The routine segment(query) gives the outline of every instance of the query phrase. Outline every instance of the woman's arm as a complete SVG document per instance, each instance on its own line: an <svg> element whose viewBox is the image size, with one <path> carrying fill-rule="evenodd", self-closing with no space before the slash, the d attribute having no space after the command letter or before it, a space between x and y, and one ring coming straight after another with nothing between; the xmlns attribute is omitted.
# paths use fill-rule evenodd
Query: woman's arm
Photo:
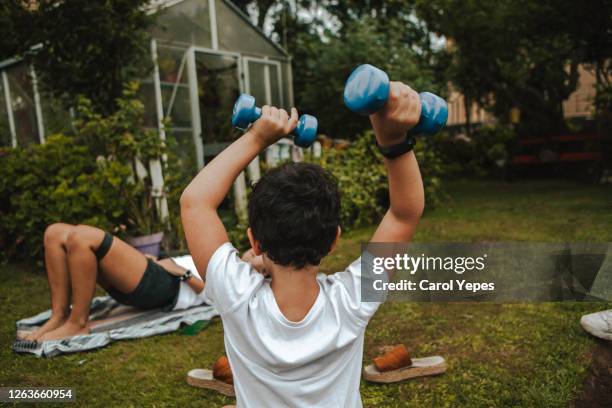
<svg viewBox="0 0 612 408"><path fill-rule="evenodd" d="M146 257L151 259L161 266L171 274L179 277L185 274L187 270L179 265L173 260L170 257L162 260L157 260L157 258L149 255L145 255ZM270 274L265 270L261 256L256 256L251 248L243 254L242 259L247 262L260 273L266 277ZM192 290L197 294L201 293L204 289L206 281L193 277L185 281ZM197 272L192 272L193 273L199 273Z"/></svg>
<svg viewBox="0 0 612 408"><path fill-rule="evenodd" d="M197 294L201 293L204 289L205 285L205 281L195 278L197 277L192 276L192 277L188 279L185 281L192 290Z"/></svg>
<svg viewBox="0 0 612 408"><path fill-rule="evenodd" d="M154 261L165 269L169 273L175 276L180 277L184 275L188 270L184 268L175 263L172 259L168 258L158 261ZM201 293L204 289L206 282L193 276L192 277L184 281L193 291L197 294ZM192 271L192 273L198 273L193 271Z"/></svg>

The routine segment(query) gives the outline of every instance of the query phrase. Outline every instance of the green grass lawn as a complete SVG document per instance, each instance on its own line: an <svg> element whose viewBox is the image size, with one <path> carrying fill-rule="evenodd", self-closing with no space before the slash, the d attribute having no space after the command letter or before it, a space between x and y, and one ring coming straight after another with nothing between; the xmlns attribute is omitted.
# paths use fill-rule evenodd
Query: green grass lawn
<svg viewBox="0 0 612 408"><path fill-rule="evenodd" d="M413 380L400 384L379 386L362 382L361 393L365 406L404 407L492 407L566 407L580 392L596 342L580 329L579 316L611 306L599 303L493 304L457 303L451 304L389 303L382 306L367 328L364 363L368 363L381 346L403 342L411 348L415 356L439 354L447 359L449 369L443 376ZM234 400L185 385L185 375L190 368L209 367L223 351L223 329L219 320L195 336L172 334L133 341L118 342L98 351L46 359L13 354L9 347L14 337L16 320L39 312L49 306L45 276L34 265L13 265L0 266L0 298L3 306L0 323L1 349L0 386L67 386L76 388L77 399L82 406L221 406ZM415 239L419 241L612 241L612 190L607 186L588 186L565 182L525 182L513 184L490 182L454 182L448 181L448 196L440 207L426 213ZM328 257L322 267L327 271L341 270L359 255L359 243L368 239L374 228L365 228L345 234L336 252Z"/></svg>

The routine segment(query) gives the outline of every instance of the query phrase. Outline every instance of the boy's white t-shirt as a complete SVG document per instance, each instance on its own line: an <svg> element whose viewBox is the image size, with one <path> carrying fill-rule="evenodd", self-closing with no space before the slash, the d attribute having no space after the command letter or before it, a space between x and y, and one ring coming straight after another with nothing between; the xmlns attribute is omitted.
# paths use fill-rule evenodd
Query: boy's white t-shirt
<svg viewBox="0 0 612 408"><path fill-rule="evenodd" d="M193 306L197 306L206 303L205 295L203 290L198 294L192 289L186 281L181 281L180 284L176 303L172 310L180 310L189 308ZM188 255L171 258L176 264L183 268L191 271L194 278L202 280L201 276L197 270L194 262L192 256Z"/></svg>
<svg viewBox="0 0 612 408"><path fill-rule="evenodd" d="M237 403L241 407L362 407L359 389L362 366L362 358L365 327L381 303L361 302L361 263L359 258L344 271L327 276L321 273L316 277L321 289L317 299L302 321L292 322L285 318L277 304L270 286L270 279L266 279L246 262L241 260L236 249L228 242L217 249L209 262L204 290L206 301L215 306L223 321L225 348L233 374Z"/></svg>

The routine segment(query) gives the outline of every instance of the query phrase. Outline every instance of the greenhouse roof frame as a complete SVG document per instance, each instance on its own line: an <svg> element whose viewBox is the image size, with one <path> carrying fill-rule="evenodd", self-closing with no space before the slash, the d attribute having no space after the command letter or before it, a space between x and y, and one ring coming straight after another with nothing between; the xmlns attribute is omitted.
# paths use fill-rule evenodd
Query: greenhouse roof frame
<svg viewBox="0 0 612 408"><path fill-rule="evenodd" d="M253 28L269 43L287 58L291 58L285 49L275 42L259 27L252 22L249 17L230 0L220 0L229 7L242 19ZM161 10L169 8L185 1L186 0L152 0L147 7L147 13L154 14Z"/></svg>

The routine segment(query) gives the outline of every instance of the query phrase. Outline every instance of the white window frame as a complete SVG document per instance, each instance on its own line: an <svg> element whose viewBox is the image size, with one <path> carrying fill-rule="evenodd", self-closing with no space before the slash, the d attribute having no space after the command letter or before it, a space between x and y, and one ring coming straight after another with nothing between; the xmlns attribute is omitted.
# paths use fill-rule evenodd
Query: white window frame
<svg viewBox="0 0 612 408"><path fill-rule="evenodd" d="M45 144L45 131L43 115L42 111L41 100L38 88L38 80L36 72L33 65L30 65L31 84L33 89L34 103L35 113L37 120L37 124L39 140L40 144Z"/></svg>
<svg viewBox="0 0 612 408"><path fill-rule="evenodd" d="M211 45L214 50L218 50L219 46L218 41L217 16L215 0L208 0L209 17L211 29Z"/></svg>
<svg viewBox="0 0 612 408"><path fill-rule="evenodd" d="M12 107L12 100L11 96L10 87L6 70L2 70L2 78L4 91L4 95L6 106L7 115L8 115L9 128L11 136L11 144L13 148L17 148L17 139L15 123L14 119L14 115Z"/></svg>
<svg viewBox="0 0 612 408"><path fill-rule="evenodd" d="M244 92L243 70L242 57L241 53L227 51L215 50L210 48L195 46L191 46L187 51L187 68L189 87L192 123L193 139L196 149L198 168L202 168L205 164L204 155L204 143L202 139L202 121L200 111L198 89L198 82L196 66L196 53L207 54L215 56L229 56L236 59L239 83L239 91Z"/></svg>
<svg viewBox="0 0 612 408"><path fill-rule="evenodd" d="M246 56L242 58L243 60L243 70L245 73L245 88L247 93L251 93L250 80L250 73L248 65L251 62L264 64L264 81L266 96L265 104L272 104L271 76L270 75L270 66L274 66L277 71L277 76L280 105L285 106L284 96L282 90L282 81L283 75L280 61L273 60L266 58L262 58Z"/></svg>

